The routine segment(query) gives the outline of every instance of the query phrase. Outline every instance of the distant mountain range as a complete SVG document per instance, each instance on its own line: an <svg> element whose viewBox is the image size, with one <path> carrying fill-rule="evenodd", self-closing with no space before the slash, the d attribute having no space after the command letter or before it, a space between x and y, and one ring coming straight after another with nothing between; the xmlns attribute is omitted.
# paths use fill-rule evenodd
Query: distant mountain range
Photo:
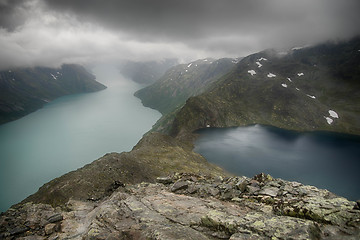
<svg viewBox="0 0 360 240"><path fill-rule="evenodd" d="M177 65L171 68L157 81L153 84L138 91L134 95L142 100L143 105L160 111L163 115L161 119L155 124L154 129L156 131L161 131L171 125L177 112L185 103L188 98L194 96L198 95L206 91L220 77L229 72L240 59L223 58L218 60L212 59L203 59L191 62L191 63Z"/></svg>
<svg viewBox="0 0 360 240"><path fill-rule="evenodd" d="M135 95L142 100L144 106L159 110L163 115L170 112L177 107L182 106L189 97L197 95L204 92L207 88L221 76L230 71L234 67L237 60L226 58L217 60L213 59L202 59L190 63L177 65L171 68L157 81L153 84L136 92Z"/></svg>
<svg viewBox="0 0 360 240"><path fill-rule="evenodd" d="M119 66L119 69L122 75L129 78L134 81L141 84L152 84L162 76L169 68L174 66L178 64L178 59L165 59L160 61L127 61Z"/></svg>
<svg viewBox="0 0 360 240"><path fill-rule="evenodd" d="M280 52L273 50L266 50L246 57L237 63L235 67L221 68L225 71L218 71L210 81L202 81L208 70L195 73L185 81L180 73L187 74L184 70L191 64L180 65L173 68L154 84L134 94L143 100L144 105L157 109L165 115L158 121L153 130L168 133L174 136L192 132L198 128L241 126L252 124L261 124L270 125L282 128L303 131L324 130L356 134L360 134L360 39L357 38L347 42L335 43L327 43L315 46L300 48L295 48L286 52ZM178 73L179 78L174 78L174 73ZM180 104L187 99L186 105Z"/></svg>
<svg viewBox="0 0 360 240"><path fill-rule="evenodd" d="M87 72L85 68L79 65L71 64L66 64L57 69L43 67L25 68L9 69L4 71L0 71L0 124L15 120L24 116L40 108L46 103L58 97L71 94L98 91L106 88L105 86L95 80L95 76Z"/></svg>

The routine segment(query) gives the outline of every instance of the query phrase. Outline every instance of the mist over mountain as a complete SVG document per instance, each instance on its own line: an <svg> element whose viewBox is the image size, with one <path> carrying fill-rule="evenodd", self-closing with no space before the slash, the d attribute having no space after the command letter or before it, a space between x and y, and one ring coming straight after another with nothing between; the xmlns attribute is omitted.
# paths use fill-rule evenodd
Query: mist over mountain
<svg viewBox="0 0 360 240"><path fill-rule="evenodd" d="M167 113L184 104L187 99L192 96L197 95L205 91L209 85L210 85L220 77L225 74L237 63L238 59L231 59L225 58L220 60L210 59L203 59L188 63L175 66L170 69L158 80L153 84L136 92L135 95L141 99L144 105L158 110L163 114Z"/></svg>
<svg viewBox="0 0 360 240"><path fill-rule="evenodd" d="M120 65L119 69L121 74L125 77L127 77L136 82L142 84L150 84L154 82L158 79L171 67L178 64L178 59L164 59L160 61L135 62L137 61L127 61Z"/></svg>
<svg viewBox="0 0 360 240"><path fill-rule="evenodd" d="M230 0L225 4L215 0L199 0L195 2L189 0L170 2L162 0L151 1L139 0L128 0L122 1L108 0L100 2L79 0L67 1L39 0L2 0L0 6L0 69L41 66L58 67L65 63L92 64L98 62L119 62L124 60L139 61L157 61L168 58L177 58L182 63L205 58L242 57L269 48L277 48L319 43L329 40L344 40L360 34L358 26L360 19L358 12L360 2L356 0L339 1L333 0L304 1L286 0L248 0L242 1Z"/></svg>

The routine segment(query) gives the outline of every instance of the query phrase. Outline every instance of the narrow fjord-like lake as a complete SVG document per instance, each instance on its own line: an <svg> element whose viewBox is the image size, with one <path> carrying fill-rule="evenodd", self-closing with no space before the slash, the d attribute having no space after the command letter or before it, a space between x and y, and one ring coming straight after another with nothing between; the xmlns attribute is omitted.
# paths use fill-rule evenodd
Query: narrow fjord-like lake
<svg viewBox="0 0 360 240"><path fill-rule="evenodd" d="M326 189L351 200L356 200L360 199L360 176L359 172L360 166L360 137L341 134L323 132L301 133L265 126L256 125L246 127L217 129L204 129L199 131L200 135L195 144L195 151L201 154L211 162L216 164L237 175L244 175L250 177L261 172L267 173L276 178L282 178L287 180L296 181L306 184Z"/></svg>
<svg viewBox="0 0 360 240"><path fill-rule="evenodd" d="M43 108L21 119L0 126L0 211L4 211L8 208L36 191L40 186L54 178L85 165L109 152L129 151L151 127L160 116L158 112L142 106L141 101L132 95L141 86L121 76L115 68L107 67L99 67L94 70L98 80L108 86L107 90L86 94L80 94L62 97L48 104ZM360 137L330 133L300 133L258 125L239 128L215 129L200 130L201 135L196 142L195 151L203 155L210 161L223 167L234 174L250 177L261 172L268 173L277 178L297 181L326 189L353 200L360 199L360 173Z"/></svg>
<svg viewBox="0 0 360 240"><path fill-rule="evenodd" d="M108 67L97 67L94 71L98 81L109 87L99 92L66 96L47 104L41 109L21 119L0 126L0 211L4 211L12 205L22 200L29 195L37 191L40 186L54 178L85 165L109 152L117 152L130 151L135 144L139 141L144 133L148 131L160 116L159 112L142 106L141 101L133 96L134 92L142 87L141 86L121 76L116 68Z"/></svg>

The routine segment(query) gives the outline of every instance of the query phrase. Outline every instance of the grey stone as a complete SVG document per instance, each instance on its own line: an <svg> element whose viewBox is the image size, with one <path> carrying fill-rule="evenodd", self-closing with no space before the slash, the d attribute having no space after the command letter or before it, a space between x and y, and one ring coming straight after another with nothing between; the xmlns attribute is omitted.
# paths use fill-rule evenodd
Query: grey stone
<svg viewBox="0 0 360 240"><path fill-rule="evenodd" d="M222 192L221 193L221 199L226 200L230 200L234 198L239 197L241 193L239 190L232 189Z"/></svg>
<svg viewBox="0 0 360 240"><path fill-rule="evenodd" d="M211 196L217 196L220 192L221 191L217 188L209 186L208 186L204 188L204 191Z"/></svg>
<svg viewBox="0 0 360 240"><path fill-rule="evenodd" d="M171 184L173 181L171 177L157 177L156 180L158 183L167 184Z"/></svg>
<svg viewBox="0 0 360 240"><path fill-rule="evenodd" d="M253 180L250 180L248 185L255 187L259 187L260 186L260 182L256 181L258 180L251 179Z"/></svg>
<svg viewBox="0 0 360 240"><path fill-rule="evenodd" d="M30 229L26 226L20 226L16 227L12 229L9 231L10 235L15 235L23 233L29 230Z"/></svg>
<svg viewBox="0 0 360 240"><path fill-rule="evenodd" d="M190 184L192 185L188 186L187 191L187 193L192 194L196 193L198 191L199 187L194 184Z"/></svg>
<svg viewBox="0 0 360 240"><path fill-rule="evenodd" d="M246 191L247 191L249 195L253 195L258 193L260 190L260 188L256 186L257 187L249 185L246 187Z"/></svg>
<svg viewBox="0 0 360 240"><path fill-rule="evenodd" d="M259 174L254 176L253 179L259 182L260 183L265 183L275 180L268 174L261 173Z"/></svg>
<svg viewBox="0 0 360 240"><path fill-rule="evenodd" d="M275 187L268 187L270 188L261 189L263 190L259 191L259 194L264 195L270 196L272 197L276 197L278 195L279 189Z"/></svg>
<svg viewBox="0 0 360 240"><path fill-rule="evenodd" d="M180 180L176 182L172 185L171 190L173 192L175 192L179 190L186 189L188 187L189 183L186 181L185 181Z"/></svg>
<svg viewBox="0 0 360 240"><path fill-rule="evenodd" d="M247 233L236 233L231 236L229 240L264 240L269 238L265 237L259 235L255 233L249 232L245 232Z"/></svg>
<svg viewBox="0 0 360 240"><path fill-rule="evenodd" d="M50 235L55 232L56 228L56 224L54 223L49 223L51 224L47 224L44 229L46 235Z"/></svg>
<svg viewBox="0 0 360 240"><path fill-rule="evenodd" d="M243 178L242 178L236 183L236 187L242 192L244 192L246 189L246 187L248 183L247 179Z"/></svg>
<svg viewBox="0 0 360 240"><path fill-rule="evenodd" d="M360 210L360 200L357 200L354 207L355 210Z"/></svg>
<svg viewBox="0 0 360 240"><path fill-rule="evenodd" d="M62 215L58 213L58 214L53 215L48 218L47 220L49 223L53 223L58 222L63 220L63 216Z"/></svg>

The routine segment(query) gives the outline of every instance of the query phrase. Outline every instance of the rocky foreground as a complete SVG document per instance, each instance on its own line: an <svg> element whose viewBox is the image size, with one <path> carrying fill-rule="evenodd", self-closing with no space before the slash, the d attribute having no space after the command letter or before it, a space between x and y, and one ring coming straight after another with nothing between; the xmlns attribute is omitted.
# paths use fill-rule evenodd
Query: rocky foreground
<svg viewBox="0 0 360 240"><path fill-rule="evenodd" d="M229 239L233 240L244 239L360 239L360 203L351 202L328 191L319 189L299 183L275 179L268 175L260 174L252 178L240 177L212 177L204 175L182 173L158 178L156 183L123 184L119 183L117 189L109 196L99 201L84 201L71 199L63 206L54 208L50 205L39 203L24 203L10 209L0 217L0 239L165 239Z"/></svg>

